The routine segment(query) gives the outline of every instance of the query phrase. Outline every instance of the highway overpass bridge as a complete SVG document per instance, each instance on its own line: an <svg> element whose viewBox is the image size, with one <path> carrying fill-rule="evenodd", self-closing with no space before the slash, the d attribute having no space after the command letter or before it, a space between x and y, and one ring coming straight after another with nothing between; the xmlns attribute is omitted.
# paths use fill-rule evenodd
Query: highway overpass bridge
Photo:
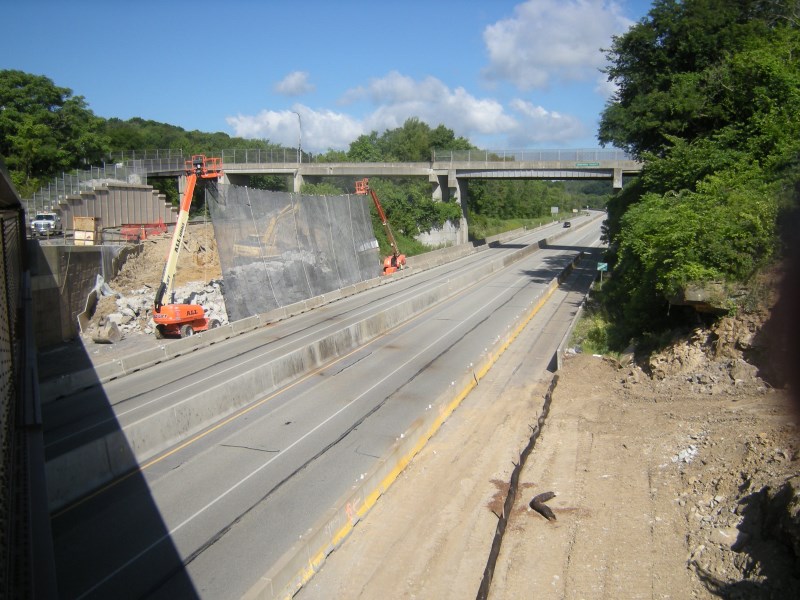
<svg viewBox="0 0 800 600"><path fill-rule="evenodd" d="M433 187L432 195L435 200L464 202L468 196L468 181L476 179L512 179L569 180L574 179L611 180L615 189L621 188L624 176L639 173L642 164L623 151L614 149L592 149L584 150L567 149L563 150L500 150L496 151L476 150L462 151L434 150L430 162L384 162L350 163L303 162L304 156L291 151L237 150L221 151L227 182L238 185L246 185L252 175L285 175L293 178L293 192L299 193L302 184L308 180L326 177L427 177ZM144 170L151 176L183 176L185 156L160 158L142 159Z"/></svg>
<svg viewBox="0 0 800 600"><path fill-rule="evenodd" d="M434 201L459 201L465 213L469 190L469 182L476 179L573 180L611 180L614 188L622 188L623 177L640 172L642 164L626 153L617 149L495 150L434 150L428 162L386 162L336 163L322 162L294 149L265 150L261 149L219 150L225 172L223 183L248 186L253 175L281 175L291 178L293 192L299 193L304 182L311 182L326 177L426 177L432 186L431 194ZM186 161L191 158L180 150L155 150L142 153L129 153L115 157L113 163L78 174L62 176L25 203L29 215L44 208L54 207L66 212L64 222L67 229L72 227L70 214L99 217L104 227L115 227L123 224L162 221L169 224L174 222L175 211L164 207L163 199L153 198L142 190L149 177L178 177L180 191L184 190ZM467 241L466 218L458 226L460 241ZM116 203L112 205L104 196L114 197Z"/></svg>

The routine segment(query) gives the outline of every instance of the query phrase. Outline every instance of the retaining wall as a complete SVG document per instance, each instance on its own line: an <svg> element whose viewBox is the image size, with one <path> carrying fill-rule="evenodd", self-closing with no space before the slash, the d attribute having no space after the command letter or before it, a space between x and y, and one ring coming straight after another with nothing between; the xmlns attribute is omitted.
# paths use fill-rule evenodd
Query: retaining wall
<svg viewBox="0 0 800 600"><path fill-rule="evenodd" d="M130 250L120 246L87 246L41 245L37 240L28 240L32 286L33 325L37 349L43 349L74 338L78 335L78 314L85 310L87 296L94 287L98 273L109 280L116 273Z"/></svg>

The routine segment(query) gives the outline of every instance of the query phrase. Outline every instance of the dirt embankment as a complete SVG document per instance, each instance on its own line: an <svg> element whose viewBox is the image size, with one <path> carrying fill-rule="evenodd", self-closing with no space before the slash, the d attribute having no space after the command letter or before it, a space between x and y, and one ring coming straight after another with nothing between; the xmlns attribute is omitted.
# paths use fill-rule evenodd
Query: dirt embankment
<svg viewBox="0 0 800 600"><path fill-rule="evenodd" d="M93 314L81 336L80 341L95 363L115 359L128 353L151 348L162 342L153 335L152 310L156 291L160 283L172 239L172 232L141 240L138 253L130 255L117 275L103 287ZM208 316L222 323L228 322L222 295L222 275L218 251L211 222L189 224L185 233L175 276L175 301L203 304Z"/></svg>
<svg viewBox="0 0 800 600"><path fill-rule="evenodd" d="M518 500L495 572L491 597L584 598L800 598L798 571L800 551L800 470L796 411L784 392L773 389L755 375L756 369L738 358L712 359L703 333L699 333L652 360L646 371L636 366L622 368L608 360L582 355L569 358L556 389L551 414L521 479L528 488ZM549 522L527 506L533 495L550 490L557 494L548 504L557 518Z"/></svg>
<svg viewBox="0 0 800 600"><path fill-rule="evenodd" d="M189 224L186 230L175 276L175 286L179 287L191 282L208 282L214 279L219 279L222 275L217 247L211 222ZM161 278L170 245L172 232L141 241L141 252L128 259L118 275L114 278L112 287L118 292L124 294L134 293L148 287L156 288Z"/></svg>
<svg viewBox="0 0 800 600"><path fill-rule="evenodd" d="M546 424L521 474L519 488L494 570L488 598L604 598L716 598L779 599L800 597L800 441L797 428L798 412L785 391L772 387L744 357L759 354L765 314L724 320L712 330L699 329L676 340L672 346L643 365L622 366L610 360L582 354L569 356L559 376ZM307 600L326 597L373 598L475 597L489 554L491 538L475 524L483 522L480 515L499 515L508 485L495 475L478 484L475 474L493 472L481 463L501 455L499 443L518 453L528 439L508 435L510 422L536 423L537 414L520 414L525 390L499 395L487 406L461 407L348 539L297 597ZM529 507L532 498L551 491L555 496L545 502L555 516L551 521ZM495 472L508 474L512 465L498 463Z"/></svg>

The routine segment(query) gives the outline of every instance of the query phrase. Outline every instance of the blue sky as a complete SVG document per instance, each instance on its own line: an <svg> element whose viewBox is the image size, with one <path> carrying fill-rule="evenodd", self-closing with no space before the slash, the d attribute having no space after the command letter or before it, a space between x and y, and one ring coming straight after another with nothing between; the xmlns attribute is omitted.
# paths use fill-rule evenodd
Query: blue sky
<svg viewBox="0 0 800 600"><path fill-rule="evenodd" d="M0 69L15 69L46 77L84 97L91 111L104 118L144 118L195 130L264 139L295 148L301 139L303 149L314 153L346 148L361 134L396 128L414 116L434 127L443 124L481 148L492 149L555 148L597 148L597 123L612 89L600 71L612 35L619 34L648 14L651 2L643 0L474 0L406 0L402 1L304 0L299 2L244 0L178 2L169 0L111 1L2 0L4 30L0 40Z"/></svg>

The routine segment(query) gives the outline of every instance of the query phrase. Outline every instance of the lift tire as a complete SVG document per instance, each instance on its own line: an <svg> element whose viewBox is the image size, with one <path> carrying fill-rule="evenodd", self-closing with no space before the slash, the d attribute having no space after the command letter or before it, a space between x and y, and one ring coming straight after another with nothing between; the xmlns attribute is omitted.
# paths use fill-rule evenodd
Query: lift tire
<svg viewBox="0 0 800 600"><path fill-rule="evenodd" d="M214 329L220 326L221 325L220 321L216 319L212 319L209 323L208 328L210 329Z"/></svg>
<svg viewBox="0 0 800 600"><path fill-rule="evenodd" d="M156 339L164 339L164 337L163 326L159 325L158 324L155 328L154 335Z"/></svg>
<svg viewBox="0 0 800 600"><path fill-rule="evenodd" d="M181 338L185 338L194 335L194 330L192 326L187 324L188 325L185 325L181 326L180 331Z"/></svg>

